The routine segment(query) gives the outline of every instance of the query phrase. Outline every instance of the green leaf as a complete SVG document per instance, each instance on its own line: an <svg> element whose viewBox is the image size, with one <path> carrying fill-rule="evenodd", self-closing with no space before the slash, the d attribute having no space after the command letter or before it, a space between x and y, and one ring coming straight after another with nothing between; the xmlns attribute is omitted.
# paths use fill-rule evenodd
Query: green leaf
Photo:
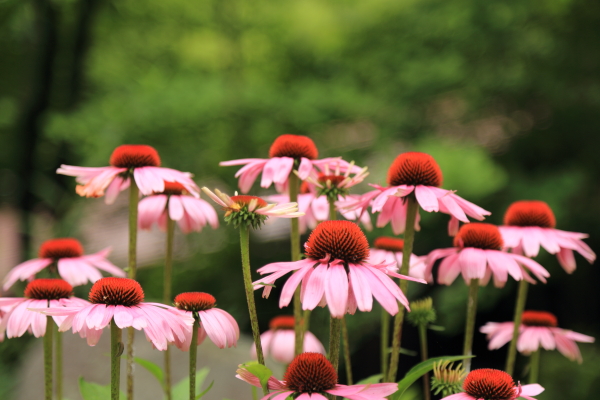
<svg viewBox="0 0 600 400"><path fill-rule="evenodd" d="M381 380L383 376L383 374L376 374L363 379L356 383L357 385L360 384L370 384L379 383Z"/></svg>
<svg viewBox="0 0 600 400"><path fill-rule="evenodd" d="M206 389L196 396L196 400L200 399L201 398L207 393L208 393L214 384L214 379L210 384L207 389Z"/></svg>
<svg viewBox="0 0 600 400"><path fill-rule="evenodd" d="M162 369L156 364L148 360L143 359L135 356L134 361L150 372L158 381L164 390L164 375Z"/></svg>
<svg viewBox="0 0 600 400"><path fill-rule="evenodd" d="M267 385L269 379L272 375L272 371L268 368L256 362L251 362L253 363L241 364L244 368L254 375L259 378L262 386Z"/></svg>
<svg viewBox="0 0 600 400"><path fill-rule="evenodd" d="M94 383L88 382L81 376L79 379L79 387L81 395L84 400L105 400L110 399L111 395L111 391L110 384L105 386ZM124 393L120 390L120 399L125 399L126 397Z"/></svg>
<svg viewBox="0 0 600 400"><path fill-rule="evenodd" d="M431 358L416 365L408 371L406 375L398 383L398 391L391 396L391 400L396 400L400 399L405 391L409 387L423 375L433 369L433 364L440 361L446 360L453 361L457 361L465 359L475 357L473 356L467 356L461 355L459 356L446 356Z"/></svg>
<svg viewBox="0 0 600 400"><path fill-rule="evenodd" d="M436 331L445 331L445 327L436 325L429 325L428 328L429 330Z"/></svg>
<svg viewBox="0 0 600 400"><path fill-rule="evenodd" d="M186 377L173 386L172 391L172 400L189 400L189 377ZM196 372L196 395L200 394L201 387L205 379L209 372L209 368L202 368Z"/></svg>

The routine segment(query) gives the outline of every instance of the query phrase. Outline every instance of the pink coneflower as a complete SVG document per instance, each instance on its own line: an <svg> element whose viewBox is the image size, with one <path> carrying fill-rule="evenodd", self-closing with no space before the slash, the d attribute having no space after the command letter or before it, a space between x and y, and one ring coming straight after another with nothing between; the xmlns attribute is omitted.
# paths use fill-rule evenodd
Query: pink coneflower
<svg viewBox="0 0 600 400"><path fill-rule="evenodd" d="M543 392L544 388L538 384L530 384L521 386L520 383L516 384L510 375L503 371L492 369L478 369L470 372L467 376L463 385L464 393L454 394L443 398L443 400L515 400L518 398L524 398L530 400L535 400L534 396Z"/></svg>
<svg viewBox="0 0 600 400"><path fill-rule="evenodd" d="M429 277L436 261L443 258L438 270L438 282L449 286L460 273L468 284L472 279L479 279L482 286L487 284L493 274L495 287L504 287L509 274L516 280L525 279L534 283L527 271L533 273L540 281L545 282L549 274L540 264L524 256L501 251L503 244L502 236L495 225L484 223L471 223L462 226L454 239L455 247L435 250L428 255L426 261L427 265L425 275Z"/></svg>
<svg viewBox="0 0 600 400"><path fill-rule="evenodd" d="M263 397L262 400L270 399L277 400L284 399L291 396L299 400L327 400L326 394L343 397L352 400L382 400L398 390L398 383L385 383L361 385L339 385L337 373L330 362L322 354L309 352L298 355L290 364L285 373L283 382L271 377L268 382L268 386L273 392ZM259 378L241 366L237 371L236 377L254 386L261 387Z"/></svg>
<svg viewBox="0 0 600 400"><path fill-rule="evenodd" d="M192 318L197 315L199 319L198 336L198 345L200 345L207 335L216 346L222 349L228 347L236 346L240 334L238 325L234 318L228 313L221 309L215 307L216 299L211 295L207 293L197 292L187 292L179 294L175 297L174 302L178 313L185 315ZM185 341L175 340L175 345L183 351L189 350L192 336L191 331L186 333Z"/></svg>
<svg viewBox="0 0 600 400"><path fill-rule="evenodd" d="M55 268L59 275L72 286L77 286L96 281L102 277L100 269L116 276L125 276L125 272L113 264L106 258L110 252L110 247L90 255L83 255L83 248L78 240L71 238L60 238L46 241L41 246L39 252L39 258L33 259L20 264L13 268L4 279L3 290L7 290L18 280L32 280L37 273L48 267Z"/></svg>
<svg viewBox="0 0 600 400"><path fill-rule="evenodd" d="M106 190L105 202L109 204L113 203L120 191L127 189L130 184L130 180L132 176L143 195L164 192L164 182L177 182L183 185L188 192L197 197L199 193L199 188L191 178L191 174L168 168L160 168L161 161L157 152L153 147L145 145L121 145L114 150L110 158L110 166L96 168L61 165L56 173L75 177L78 184L76 191L80 196L91 197L103 197Z"/></svg>
<svg viewBox="0 0 600 400"><path fill-rule="evenodd" d="M289 176L294 168L294 163L298 162L297 168L299 179L304 180L312 173L317 173L324 170L326 166L338 167L343 171L350 169L357 172L362 169L353 166L340 158L328 158L317 160L318 151L313 141L309 137L298 135L285 134L278 137L271 146L269 153L269 159L244 159L221 162L220 166L228 166L245 165L236 173L235 178L239 177L238 185L242 193L247 193L258 176L262 172L261 187L268 188L274 183L280 192L285 190Z"/></svg>
<svg viewBox="0 0 600 400"><path fill-rule="evenodd" d="M147 339L159 350L166 350L168 342L185 341L193 323L193 318L174 311L176 308L157 303L144 303L144 292L136 280L125 278L109 277L98 280L92 287L89 294L90 304L79 306L56 307L45 310L36 310L48 315L67 317L60 326L60 331L65 331L72 327L73 333L87 333L88 345L93 346L97 344L103 330L112 320L121 329L132 327L138 330L144 330Z"/></svg>
<svg viewBox="0 0 600 400"><path fill-rule="evenodd" d="M210 224L213 229L216 229L219 225L217 214L212 206L203 199L190 196L189 193L183 185L177 182L165 182L163 191L144 198L139 202L138 211L138 224L141 229L150 230L153 224L157 224L164 232L167 228L167 211L171 220L177 221L180 228L184 233L188 233L192 231L201 231L205 225Z"/></svg>
<svg viewBox="0 0 600 400"><path fill-rule="evenodd" d="M47 309L51 307L71 307L87 305L86 301L72 296L73 289L71 285L62 279L37 279L29 283L24 292L24 298L0 298L0 308L5 313L0 322L0 337L3 337L5 331L8 338L21 337L26 331L38 338L45 335L47 324L47 317L37 312L29 310L32 309ZM64 321L65 317L54 316L55 323L59 325Z"/></svg>
<svg viewBox="0 0 600 400"><path fill-rule="evenodd" d="M572 273L576 268L575 258L572 251L576 251L592 264L597 257L587 244L581 241L589 236L583 233L571 232L555 229L556 221L552 209L543 201L523 201L514 202L507 210L504 217L504 226L499 227L507 248L511 248L513 252L531 257L538 256L540 245L552 254L556 254L559 262L567 273Z"/></svg>
<svg viewBox="0 0 600 400"><path fill-rule="evenodd" d="M268 217L291 218L301 217L303 214L299 212L297 203L268 204L266 201L259 197L246 195L236 195L231 197L215 188L215 194L207 188L203 186L202 191L225 210L225 220L232 223L236 226L243 221L250 224L254 228L260 227Z"/></svg>
<svg viewBox="0 0 600 400"><path fill-rule="evenodd" d="M295 353L295 331L294 333L295 321L294 316L278 316L270 320L269 326L269 330L261 334L261 340L264 356L268 357L269 353L273 359L284 364L288 364L293 361ZM325 348L315 335L309 331L305 331L304 335L303 352L326 354ZM256 349L254 345L251 350L252 357L256 359Z"/></svg>
<svg viewBox="0 0 600 400"><path fill-rule="evenodd" d="M397 238L383 236L376 239L370 251L370 260L374 263L376 263L384 261L388 263L396 262L400 266L402 262L404 244L404 240ZM425 271L426 267L425 260L426 257L420 257L411 253L410 258L410 263L409 276L419 279L423 279L428 281L432 281L432 277L425 277Z"/></svg>
<svg viewBox="0 0 600 400"><path fill-rule="evenodd" d="M365 193L359 200L348 200L344 202L340 206L350 210L357 210L361 215L370 206L373 213L379 212L376 227L383 227L390 222L395 235L403 233L405 229L407 209L406 196L414 193L416 200L422 209L428 212L443 212L451 216L448 229L452 237L458 229L459 221L469 222L467 215L477 220L482 220L491 213L476 205L461 198L449 190L441 189L442 179L442 173L436 161L428 154L416 152L408 152L399 155L389 168L387 179L388 187L372 185L376 190ZM419 230L419 218L418 213L415 222L415 229Z"/></svg>
<svg viewBox="0 0 600 400"><path fill-rule="evenodd" d="M301 298L303 310L312 310L318 305L328 305L332 318L342 318L346 312L353 314L357 308L361 311L371 311L374 297L392 316L398 312L398 301L409 310L408 302L404 294L389 276L425 283L423 280L396 274L395 262L375 264L369 262L369 246L365 235L355 223L348 221L324 221L310 235L305 245L306 259L293 262L283 262L268 264L258 270L259 274L272 274L255 282L255 289L268 285L272 284L281 277L290 272L295 271L282 288L279 306L283 307L289 304L298 285L302 282ZM265 286L262 297L268 297L272 286Z"/></svg>
<svg viewBox="0 0 600 400"><path fill-rule="evenodd" d="M546 350L552 350L556 349L566 357L573 361L577 361L582 364L582 358L576 342L580 342L591 343L595 341L593 337L567 330L558 327L556 318L553 314L543 311L524 311L522 315L522 321L519 330L519 335L517 343L517 350L522 353L527 354L534 352L543 347ZM512 338L514 327L513 321L501 323L489 322L480 328L481 332L487 335L489 342L488 346L491 351L497 349L508 343Z"/></svg>

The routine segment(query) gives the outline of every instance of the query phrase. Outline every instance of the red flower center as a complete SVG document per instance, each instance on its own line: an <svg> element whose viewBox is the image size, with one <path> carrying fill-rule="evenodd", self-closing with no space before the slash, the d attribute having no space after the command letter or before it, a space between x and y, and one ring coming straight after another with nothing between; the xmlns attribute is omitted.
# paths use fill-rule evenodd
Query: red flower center
<svg viewBox="0 0 600 400"><path fill-rule="evenodd" d="M271 158L276 157L288 157L297 159L304 158L311 160L318 158L318 151L313 141L309 137L305 136L288 134L285 134L278 137L273 143L270 148L269 155Z"/></svg>
<svg viewBox="0 0 600 400"><path fill-rule="evenodd" d="M394 252L402 252L404 247L404 240L399 238L389 237L383 236L385 237L378 237L374 242L374 246L375 248L389 251Z"/></svg>
<svg viewBox="0 0 600 400"><path fill-rule="evenodd" d="M331 181L332 186L338 186L346 177L342 175L326 175L322 173L320 173L318 177L318 182L322 184L326 184L328 182L326 181Z"/></svg>
<svg viewBox="0 0 600 400"><path fill-rule="evenodd" d="M311 193L310 186L310 185L307 181L303 181L301 184L300 189L300 194L306 194Z"/></svg>
<svg viewBox="0 0 600 400"><path fill-rule="evenodd" d="M73 238L59 238L45 241L41 246L39 252L39 258L50 258L54 259L65 258L79 257L83 255L83 249L81 243L77 240Z"/></svg>
<svg viewBox="0 0 600 400"><path fill-rule="evenodd" d="M528 326L553 327L558 327L556 316L548 312L542 311L525 310L522 315L522 324Z"/></svg>
<svg viewBox="0 0 600 400"><path fill-rule="evenodd" d="M139 283L133 279L116 277L106 277L95 282L90 291L89 296L89 301L95 304L117 305L128 306L134 306L140 303L144 300L144 293Z"/></svg>
<svg viewBox="0 0 600 400"><path fill-rule="evenodd" d="M71 285L62 279L37 279L30 282L26 287L24 293L25 297L33 299L44 300L56 300L64 298L68 298L72 295L73 289Z"/></svg>
<svg viewBox="0 0 600 400"><path fill-rule="evenodd" d="M503 240L497 226L486 223L470 223L462 225L454 240L454 246L459 247L469 247L483 249L487 249L500 250L503 245Z"/></svg>
<svg viewBox="0 0 600 400"><path fill-rule="evenodd" d="M406 152L398 156L391 165L388 171L387 181L390 186L409 185L423 185L427 186L440 187L442 183L442 174L441 170L433 157L427 154L418 152Z"/></svg>
<svg viewBox="0 0 600 400"><path fill-rule="evenodd" d="M261 198L259 197L247 195L239 195L235 196L232 196L231 199L232 201L241 207L246 206L248 206L252 200L256 199L257 205L256 209L257 208L262 208L266 206L267 206L267 202Z"/></svg>
<svg viewBox="0 0 600 400"><path fill-rule="evenodd" d="M511 376L503 371L492 369L477 369L469 373L464 382L463 389L467 394L475 399L496 400L510 400L514 399L516 395L515 384Z"/></svg>
<svg viewBox="0 0 600 400"><path fill-rule="evenodd" d="M316 260L325 258L329 254L332 259L337 259L342 260L348 263L358 263L365 260L369 255L369 247L367 239L361 229L355 223L348 221L324 221L318 225L311 233L305 245L305 252L307 257Z"/></svg>
<svg viewBox="0 0 600 400"><path fill-rule="evenodd" d="M158 153L153 147L146 145L121 145L114 150L110 158L110 165L120 168L133 168L149 166L159 167L161 163Z"/></svg>
<svg viewBox="0 0 600 400"><path fill-rule="evenodd" d="M180 195L186 193L187 193L187 189L181 184L182 183L165 181L164 184L164 189L162 193L162 194L171 195Z"/></svg>
<svg viewBox="0 0 600 400"><path fill-rule="evenodd" d="M199 292L187 292L179 294L175 297L174 301L175 307L182 310L195 312L207 310L215 307L216 301L215 297L207 293Z"/></svg>
<svg viewBox="0 0 600 400"><path fill-rule="evenodd" d="M556 220L552 209L543 201L532 200L530 201L525 200L512 203L507 210L504 217L504 225L521 226L534 226L546 228L554 228L556 225Z"/></svg>
<svg viewBox="0 0 600 400"><path fill-rule="evenodd" d="M294 329L295 325L295 321L294 316L290 316L286 315L284 316L279 316L272 318L270 322L269 323L269 327L271 330L284 329Z"/></svg>
<svg viewBox="0 0 600 400"><path fill-rule="evenodd" d="M302 353L295 358L290 364L285 373L284 378L287 387L297 393L318 393L332 389L336 386L338 377L336 372L330 362L321 353Z"/></svg>

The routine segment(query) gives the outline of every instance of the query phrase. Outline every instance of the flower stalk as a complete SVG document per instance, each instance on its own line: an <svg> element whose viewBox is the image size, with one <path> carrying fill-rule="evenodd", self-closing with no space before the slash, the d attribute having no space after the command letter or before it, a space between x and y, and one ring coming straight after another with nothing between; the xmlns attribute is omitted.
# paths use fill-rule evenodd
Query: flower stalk
<svg viewBox="0 0 600 400"><path fill-rule="evenodd" d="M55 342L55 386L56 396L58 400L62 400L63 396L63 358L62 334L58 329L58 325L56 325L56 331L54 332Z"/></svg>
<svg viewBox="0 0 600 400"><path fill-rule="evenodd" d="M538 382L539 374L540 362L541 348L537 348L539 349L535 351L531 354L530 359L529 383L536 383Z"/></svg>
<svg viewBox="0 0 600 400"><path fill-rule="evenodd" d="M294 294L293 306L295 322L294 330L295 334L295 355L299 355L303 350L304 329L303 324L304 317L301 304L300 291L299 287ZM296 261L300 259L300 243L299 222L299 218L290 218L291 226L290 236L291 244L291 261ZM289 182L288 180L290 202L297 202L300 185L299 177L292 171L289 176Z"/></svg>
<svg viewBox="0 0 600 400"><path fill-rule="evenodd" d="M175 221L171 219L168 210L168 201L167 203L167 211L166 215L167 219L167 228L166 249L163 284L163 304L172 304L172 276L173 254L174 231L175 227ZM170 347L168 346L164 354L164 366L165 370L164 379L164 387L166 398L168 400L172 400L171 379L171 370Z"/></svg>
<svg viewBox="0 0 600 400"><path fill-rule="evenodd" d="M248 306L254 342L255 343L258 362L262 365L265 365L265 363L260 336L257 313L254 296L254 290L252 282L251 273L249 253L249 227L239 226L242 264L244 283ZM262 386L264 396L266 396L269 392L266 384Z"/></svg>
<svg viewBox="0 0 600 400"><path fill-rule="evenodd" d="M121 341L122 335L122 331L116 324L113 319L110 324L111 328L111 400L119 400L120 392L120 358L123 348Z"/></svg>
<svg viewBox="0 0 600 400"><path fill-rule="evenodd" d="M402 262L400 274L405 275L409 275L410 263L410 257L412 252L415 232L414 227L418 210L418 204L414 194L407 195L407 209ZM402 329L402 325L404 320L405 308L399 304L399 310L394 319L394 324L392 344L392 349L388 373L385 382L391 382L395 381L398 367L401 343ZM402 279L400 282L400 288L405 295L407 294L408 284L407 280Z"/></svg>
<svg viewBox="0 0 600 400"><path fill-rule="evenodd" d="M512 376L514 371L514 367L516 359L517 347L517 342L523 313L525 306L529 284L524 278L519 282L519 286L514 315L514 326L512 340L511 340L507 356L505 372Z"/></svg>
<svg viewBox="0 0 600 400"><path fill-rule="evenodd" d="M389 343L389 336L390 314L382 307L381 322L381 339L380 343L381 361L381 371L383 378L387 377L388 367Z"/></svg>
<svg viewBox="0 0 600 400"><path fill-rule="evenodd" d="M423 324L418 326L419 338L421 350L421 358L424 363L428 358L427 332L427 326ZM430 381L429 374L427 371L422 378L423 386L424 400L430 400L431 398Z"/></svg>
<svg viewBox="0 0 600 400"><path fill-rule="evenodd" d="M189 400L195 400L196 394L196 365L197 357L198 335L199 324L198 321L198 316L194 314L194 324L193 326L191 343L189 353Z"/></svg>
<svg viewBox="0 0 600 400"><path fill-rule="evenodd" d="M337 373L339 365L340 341L340 335L341 331L342 319L330 317L330 327L329 350L329 360Z"/></svg>
<svg viewBox="0 0 600 400"><path fill-rule="evenodd" d="M133 177L133 173L130 171L130 185L129 208L129 241L128 264L128 276L131 280L136 278L137 260L137 231L138 215L139 189ZM126 333L128 333L127 354L127 400L133 400L133 391L134 379L133 375L134 365L134 330L131 326Z"/></svg>
<svg viewBox="0 0 600 400"><path fill-rule="evenodd" d="M478 292L479 288L479 279L475 278L470 281L469 288L469 292L467 304L467 312L465 330L465 334L463 350L463 355L468 356L472 355L473 338L474 334L477 305ZM465 372L469 373L471 369L471 357L464 359Z"/></svg>
<svg viewBox="0 0 600 400"><path fill-rule="evenodd" d="M46 316L46 329L43 341L44 357L44 371L45 393L45 400L52 400L53 394L53 360L52 356L53 348L53 340L54 322L51 316Z"/></svg>
<svg viewBox="0 0 600 400"><path fill-rule="evenodd" d="M346 373L347 385L353 385L352 368L351 359L350 355L349 338L347 326L345 316L341 321L342 338L343 342L343 347L345 366Z"/></svg>

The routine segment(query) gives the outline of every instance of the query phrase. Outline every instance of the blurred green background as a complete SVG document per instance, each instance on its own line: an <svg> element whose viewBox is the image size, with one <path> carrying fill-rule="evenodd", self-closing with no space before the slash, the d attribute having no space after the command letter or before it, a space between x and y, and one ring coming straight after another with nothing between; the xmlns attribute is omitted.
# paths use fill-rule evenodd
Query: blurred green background
<svg viewBox="0 0 600 400"><path fill-rule="evenodd" d="M86 204L96 201L76 197L74 179L54 174L59 164L105 166L114 147L126 143L152 144L161 154L163 165L195 173L198 184L235 190L234 168L220 168L219 160L267 156L272 139L283 133L306 134L314 139L322 156L341 156L370 168L369 183L384 183L387 168L396 155L409 149L430 152L444 171L445 187L493 212L489 222L500 224L507 205L518 199L541 199L553 206L560 229L590 233L589 246L600 249L600 117L600 2L577 0L418 0L306 0L276 1L207 0L195 3L187 0L1 0L0 9L0 208L18 219L18 244L4 251L18 252L17 261L35 256L41 236L80 236ZM236 231L224 225L218 230L218 244L205 245L214 236L210 230L186 238L192 250L176 261L175 293L210 286L221 307L233 313L245 332L250 332L243 295ZM538 259L553 275L547 284L531 288L527 307L555 312L562 327L595 336L600 334L600 297L597 290L600 273L578 256L578 269L570 277L544 252ZM539 399L596 399L600 390L600 346L584 344L584 365L570 362L556 352L544 353L540 382L547 390ZM450 288L415 289L411 297L432 294L444 332L431 332L431 356L460 353L467 289L460 280ZM378 372L378 309L349 318L357 379ZM482 293L477 323L511 320L516 286L510 282L504 290L487 288ZM31 338L5 340L0 346L0 398L9 398L14 373ZM423 215L422 230L416 237L415 253L420 255L452 243L445 233L446 215ZM251 250L253 267L288 258L286 236L275 242L253 240ZM502 368L506 349L488 353L483 335L476 336L474 367ZM160 297L160 260L139 272L148 297ZM263 330L278 311L275 291L270 300L257 301ZM417 350L416 332L407 327L403 347ZM400 374L408 370L418 357L402 356ZM392 233L388 228L368 233L369 238ZM324 340L327 333L314 323L315 333ZM316 311L314 319L326 322L326 313ZM517 372L525 369L527 360L520 357ZM40 218L47 229L43 235L38 232ZM254 194L272 193L255 188Z"/></svg>

